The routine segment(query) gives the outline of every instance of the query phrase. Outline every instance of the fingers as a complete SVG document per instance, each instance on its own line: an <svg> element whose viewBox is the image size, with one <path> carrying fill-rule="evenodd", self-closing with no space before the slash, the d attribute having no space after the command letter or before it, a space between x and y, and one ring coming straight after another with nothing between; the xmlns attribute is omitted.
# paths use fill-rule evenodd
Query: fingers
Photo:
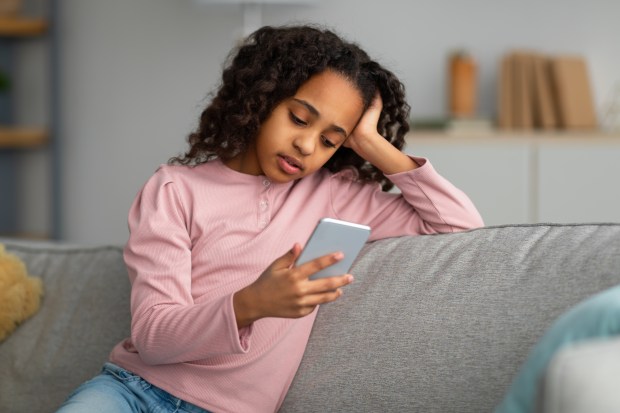
<svg viewBox="0 0 620 413"><path fill-rule="evenodd" d="M353 281L353 277L349 273L342 276L325 278L324 278L307 282L307 288L305 294L299 298L299 308L309 313L318 305L329 303L335 301L343 295L343 287L349 284Z"/></svg>
<svg viewBox="0 0 620 413"><path fill-rule="evenodd" d="M353 282L353 276L349 274L338 276L320 278L315 280L309 280L310 276L336 263L344 258L343 252L337 252L320 257L296 267L294 276L298 281L304 283L301 290L302 295L311 300L305 304L309 305L316 305L326 302L330 302L338 298L342 293L339 289Z"/></svg>
<svg viewBox="0 0 620 413"><path fill-rule="evenodd" d="M311 275L320 271L336 263L344 258L343 252L336 252L334 253L325 255L300 265L297 268L300 278L307 278Z"/></svg>
<svg viewBox="0 0 620 413"><path fill-rule="evenodd" d="M308 303L309 301L308 307L314 307L318 305L327 304L335 301L343 295L343 290L340 288L319 294L308 297Z"/></svg>
<svg viewBox="0 0 620 413"><path fill-rule="evenodd" d="M311 293L319 293L338 290L338 289L350 284L355 280L351 274L345 274L345 275L334 277L328 277L310 281L310 286L308 291Z"/></svg>
<svg viewBox="0 0 620 413"><path fill-rule="evenodd" d="M377 89L369 107L370 108L376 108L380 111L382 110L383 104L381 96L379 91Z"/></svg>
<svg viewBox="0 0 620 413"><path fill-rule="evenodd" d="M364 157L364 155L358 151L363 148L364 141L378 137L377 127L383 106L382 98L379 92L377 90L370 104L364 113L353 131L342 145L356 151L360 156Z"/></svg>
<svg viewBox="0 0 620 413"><path fill-rule="evenodd" d="M376 125L380 116L381 112L383 108L383 104L381 96L379 92L377 91L366 112L366 116L370 117L372 123Z"/></svg>

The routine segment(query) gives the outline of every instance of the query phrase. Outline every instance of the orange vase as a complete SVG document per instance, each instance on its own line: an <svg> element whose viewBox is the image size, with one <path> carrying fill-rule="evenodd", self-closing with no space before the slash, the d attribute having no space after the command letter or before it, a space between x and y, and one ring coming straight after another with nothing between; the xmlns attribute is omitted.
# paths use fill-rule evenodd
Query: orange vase
<svg viewBox="0 0 620 413"><path fill-rule="evenodd" d="M469 118L475 116L477 108L477 67L473 58L468 54L464 52L456 52L450 56L448 73L449 81L449 112L452 117L461 118Z"/></svg>

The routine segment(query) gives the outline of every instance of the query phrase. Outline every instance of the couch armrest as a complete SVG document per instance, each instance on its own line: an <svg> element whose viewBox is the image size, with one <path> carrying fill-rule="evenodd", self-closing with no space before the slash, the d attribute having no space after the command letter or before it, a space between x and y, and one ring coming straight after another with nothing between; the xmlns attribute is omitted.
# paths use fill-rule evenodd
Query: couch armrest
<svg viewBox="0 0 620 413"><path fill-rule="evenodd" d="M620 391L618 391L618 383L620 379L620 338L612 339L590 340L562 349L552 360L544 377L539 400L541 413L591 413L620 412Z"/></svg>

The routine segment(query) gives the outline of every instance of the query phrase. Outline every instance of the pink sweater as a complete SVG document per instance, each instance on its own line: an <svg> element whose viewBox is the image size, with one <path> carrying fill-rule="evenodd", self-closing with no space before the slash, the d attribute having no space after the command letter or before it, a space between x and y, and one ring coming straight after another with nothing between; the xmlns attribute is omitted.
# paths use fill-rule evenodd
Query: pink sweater
<svg viewBox="0 0 620 413"><path fill-rule="evenodd" d="M304 243L321 217L332 217L365 224L372 228L371 240L407 235L457 231L482 225L482 220L468 197L436 173L428 160L415 158L423 166L413 171L389 176L403 194L381 192L377 185L362 185L347 178L347 173L332 174L323 170L298 181L282 184L271 182L264 177L241 174L215 160L196 167L163 166L148 180L131 207L129 215L130 237L124 251L131 284L131 337L118 344L111 353L110 360L172 394L189 402L215 412L274 412L280 407L300 362L317 312L300 319L265 318L238 330L232 303L233 294L251 283L275 260L291 248L295 242Z"/></svg>

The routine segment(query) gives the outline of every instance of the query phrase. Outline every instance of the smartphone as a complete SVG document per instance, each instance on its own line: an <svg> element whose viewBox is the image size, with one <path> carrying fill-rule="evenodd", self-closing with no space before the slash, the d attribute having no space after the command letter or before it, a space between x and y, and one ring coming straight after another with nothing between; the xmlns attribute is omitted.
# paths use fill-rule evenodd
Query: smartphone
<svg viewBox="0 0 620 413"><path fill-rule="evenodd" d="M344 253L344 258L338 262L310 276L311 280L325 277L336 276L347 274L356 258L369 237L371 228L368 226L340 220L329 218L323 218L318 223L296 262L296 266L302 264L317 258L331 253L340 252Z"/></svg>

